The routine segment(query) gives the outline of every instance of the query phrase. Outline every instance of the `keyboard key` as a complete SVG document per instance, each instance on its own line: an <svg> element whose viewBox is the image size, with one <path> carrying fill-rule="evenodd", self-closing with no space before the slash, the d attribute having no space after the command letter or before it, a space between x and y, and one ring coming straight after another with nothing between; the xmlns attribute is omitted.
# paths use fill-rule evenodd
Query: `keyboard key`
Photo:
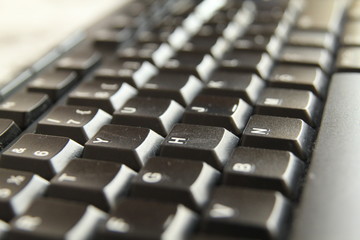
<svg viewBox="0 0 360 240"><path fill-rule="evenodd" d="M180 239L186 239L190 232L195 228L197 218L194 213L182 205L163 203L140 199L125 199L120 202L115 211L113 211L105 223L100 225L100 229L97 239L106 239L110 240L121 239L142 239L146 240L159 239L167 240Z"/></svg>
<svg viewBox="0 0 360 240"><path fill-rule="evenodd" d="M139 96L145 97L166 98L174 100L183 106L189 105L195 97L201 90L203 85L201 81L197 78L186 73L166 72L162 72L156 76L146 83L139 91Z"/></svg>
<svg viewBox="0 0 360 240"><path fill-rule="evenodd" d="M48 96L44 94L38 93L31 93L25 92L23 93L18 93L10 97L4 101L0 105L0 118L9 118L15 122L20 128L25 128L38 118L41 114L45 112L50 105L50 100Z"/></svg>
<svg viewBox="0 0 360 240"><path fill-rule="evenodd" d="M225 187L220 187L214 190L213 197L204 215L204 231L214 234L221 234L228 236L244 237L266 239L279 239L283 238L288 227L288 220L290 216L290 204L279 192ZM269 220L272 224L269 226Z"/></svg>
<svg viewBox="0 0 360 240"><path fill-rule="evenodd" d="M237 145L239 139L234 135L225 129L224 128L207 126L184 124L176 124L170 133L165 139L160 148L160 156L204 161L216 169L221 170L228 159L232 149Z"/></svg>
<svg viewBox="0 0 360 240"><path fill-rule="evenodd" d="M28 240L43 239L53 240L60 239L88 239L93 235L95 228L99 221L105 219L105 213L94 207L79 203L56 199L46 198L42 198L34 201L28 210L22 215L14 219L10 222L11 228L9 232L8 239L30 239ZM78 229L87 229L84 231L79 231Z"/></svg>
<svg viewBox="0 0 360 240"><path fill-rule="evenodd" d="M86 202L106 211L114 208L117 198L125 194L131 179L135 176L135 172L124 165L109 162L86 159L73 159L63 170L52 179L46 193L47 196L79 201Z"/></svg>
<svg viewBox="0 0 360 240"><path fill-rule="evenodd" d="M250 119L243 133L241 145L245 146L262 148L284 150L290 151L304 160L308 157L312 146L312 141L314 137L314 130L300 119L295 119L279 117L257 115L253 115Z"/></svg>
<svg viewBox="0 0 360 240"><path fill-rule="evenodd" d="M68 138L54 136L35 134L29 134L24 135L14 144L1 155L0 166L8 168L31 172L35 173L48 180L63 169L72 158L81 156L83 148L81 145Z"/></svg>
<svg viewBox="0 0 360 240"><path fill-rule="evenodd" d="M94 44L95 48L96 48L103 51L113 51L117 49L121 43L122 43L129 40L131 36L131 31L129 30L124 30L106 29L100 29L94 33Z"/></svg>
<svg viewBox="0 0 360 240"><path fill-rule="evenodd" d="M234 50L254 50L268 53L272 56L276 56L279 54L282 43L277 37L269 35L264 35L259 34L255 35L248 35L242 36L234 41Z"/></svg>
<svg viewBox="0 0 360 240"><path fill-rule="evenodd" d="M247 122L253 109L246 102L239 98L218 96L198 95L193 101L186 109L183 118L184 123L212 126L223 127L237 135L241 133Z"/></svg>
<svg viewBox="0 0 360 240"><path fill-rule="evenodd" d="M93 137L100 128L111 121L111 115L107 114L107 113L100 109L90 107L64 106L57 106L46 116L38 123L37 127L36 132L41 134L45 134L68 137L81 144L83 144L88 140Z"/></svg>
<svg viewBox="0 0 360 240"><path fill-rule="evenodd" d="M208 201L211 190L214 185L220 177L220 173L216 170L205 163L200 161L194 161L160 157L156 157L149 160L141 170L132 183L131 196L149 199L154 199L160 201L167 201L176 203L180 203L195 211L200 211Z"/></svg>
<svg viewBox="0 0 360 240"><path fill-rule="evenodd" d="M48 185L48 182L40 177L31 173L0 168L0 209L1 207L0 215L0 219L5 221L9 221L15 216L23 213L27 209L34 199L42 195Z"/></svg>
<svg viewBox="0 0 360 240"><path fill-rule="evenodd" d="M311 66L319 67L325 72L329 74L332 66L331 61L332 61L332 57L329 51L321 48L307 47L303 47L287 46L283 48L283 49L279 57L279 61L283 63L287 63L304 65Z"/></svg>
<svg viewBox="0 0 360 240"><path fill-rule="evenodd" d="M75 89L70 93L67 102L70 105L85 106L96 107L101 109L105 111L110 114L122 107L125 102L137 94L137 90L126 83L119 83L115 81L99 81L83 82Z"/></svg>
<svg viewBox="0 0 360 240"><path fill-rule="evenodd" d="M360 45L359 28L360 24L359 21L348 21L347 23L346 21L344 28L344 32L342 33L341 44L347 46L358 46Z"/></svg>
<svg viewBox="0 0 360 240"><path fill-rule="evenodd" d="M321 114L322 105L320 101L312 92L303 90L297 90L274 88L268 88L263 91L258 100L256 106L255 111L257 114L277 116L299 118L303 120L308 124L315 128L318 126L320 120Z"/></svg>
<svg viewBox="0 0 360 240"><path fill-rule="evenodd" d="M122 60L129 60L142 61L146 61L153 62L152 58L155 51L159 49L160 45L160 43L154 43L148 42L150 43L144 43L140 45L131 46L122 48L117 52L117 56Z"/></svg>
<svg viewBox="0 0 360 240"><path fill-rule="evenodd" d="M65 71L57 71L44 74L30 82L27 89L31 92L35 92L47 94L49 98L53 101L55 101L64 95L77 81L77 76L75 72Z"/></svg>
<svg viewBox="0 0 360 240"><path fill-rule="evenodd" d="M360 47L343 47L339 49L338 54L336 65L336 67L338 71L353 72L358 72L360 68L360 62L358 61L360 57Z"/></svg>
<svg viewBox="0 0 360 240"><path fill-rule="evenodd" d="M321 31L313 31L299 30L295 30L290 33L289 38L287 44L296 46L313 47L323 48L326 49L331 52L334 52L336 45L336 39L334 35L330 33Z"/></svg>
<svg viewBox="0 0 360 240"><path fill-rule="evenodd" d="M247 72L252 72L258 74L261 78L266 79L269 74L273 64L273 61L267 53L258 52L254 51L248 51L236 50L238 51L233 51L225 55L224 59L220 63L222 69L235 71L240 72L244 71Z"/></svg>
<svg viewBox="0 0 360 240"><path fill-rule="evenodd" d="M320 68L305 66L281 65L281 64L275 67L270 77L269 82L270 86L275 87L287 88L294 89L307 90L312 91L316 95L322 98L325 98L328 82L328 78Z"/></svg>
<svg viewBox="0 0 360 240"><path fill-rule="evenodd" d="M238 186L279 191L287 197L296 197L301 184L302 176L304 173L304 163L290 152L255 148L237 147L233 152L231 157L224 168L224 177L223 182L228 185Z"/></svg>
<svg viewBox="0 0 360 240"><path fill-rule="evenodd" d="M138 126L152 129L154 131L163 136L166 136L170 131L175 123L179 122L181 118L184 111L184 108L179 104L173 100L169 99L136 97L131 99L124 104L122 108L114 112L113 117L112 124L124 125L131 126Z"/></svg>
<svg viewBox="0 0 360 240"><path fill-rule="evenodd" d="M5 237L9 229L9 225L5 222L0 220L0 239L3 239L4 235Z"/></svg>
<svg viewBox="0 0 360 240"><path fill-rule="evenodd" d="M21 133L21 131L15 123L15 122L9 119L0 119L0 150L1 150L5 147Z"/></svg>
<svg viewBox="0 0 360 240"><path fill-rule="evenodd" d="M215 95L233 97L238 97L244 100L251 105L254 105L261 92L265 86L265 82L255 74L239 72L230 71L222 70L217 70L211 77L205 88L203 89L202 93L211 95Z"/></svg>
<svg viewBox="0 0 360 240"><path fill-rule="evenodd" d="M161 136L151 130L146 128L117 125L105 125L86 143L83 156L87 158L103 160L124 164L137 171L141 168L150 157L155 155L163 139Z"/></svg>

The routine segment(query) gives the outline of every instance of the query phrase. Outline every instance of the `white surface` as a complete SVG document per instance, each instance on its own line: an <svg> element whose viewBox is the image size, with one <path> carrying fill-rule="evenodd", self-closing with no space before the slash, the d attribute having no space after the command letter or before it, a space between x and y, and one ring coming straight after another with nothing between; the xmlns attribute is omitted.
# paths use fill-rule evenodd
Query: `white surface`
<svg viewBox="0 0 360 240"><path fill-rule="evenodd" d="M119 7L129 0L29 0L0 0L0 82L13 77L18 74L20 70L29 67L38 59L52 49L69 35L77 30L84 29L90 26L95 22L105 16Z"/></svg>

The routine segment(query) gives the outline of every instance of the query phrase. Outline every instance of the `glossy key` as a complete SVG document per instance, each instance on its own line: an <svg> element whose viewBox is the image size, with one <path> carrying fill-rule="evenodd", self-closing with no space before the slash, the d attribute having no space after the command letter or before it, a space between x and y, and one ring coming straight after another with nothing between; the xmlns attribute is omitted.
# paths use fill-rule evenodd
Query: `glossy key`
<svg viewBox="0 0 360 240"><path fill-rule="evenodd" d="M339 49L336 63L336 67L338 71L345 72L358 72L360 68L359 57L360 59L360 47L355 46L357 47L343 47Z"/></svg>
<svg viewBox="0 0 360 240"><path fill-rule="evenodd" d="M54 175L62 170L72 158L81 156L83 148L81 145L68 138L55 136L28 133L24 135L14 144L1 155L0 166L13 169L32 172L37 174L46 179L51 179Z"/></svg>
<svg viewBox="0 0 360 240"><path fill-rule="evenodd" d="M19 171L0 168L0 209L1 207L0 215L0 219L5 221L9 221L15 216L23 213L27 209L34 199L42 195L48 185L48 182L42 178L38 176L28 172Z"/></svg>
<svg viewBox="0 0 360 240"><path fill-rule="evenodd" d="M118 205L115 211L112 212L106 222L100 225L97 239L102 239L113 240L117 239L132 240L141 239L146 240L161 239L165 240L184 239L186 240L195 227L197 222L197 215L182 205L178 204L164 203L142 199L123 199Z"/></svg>
<svg viewBox="0 0 360 240"><path fill-rule="evenodd" d="M68 137L72 139L81 144L83 144L90 138L105 124L109 123L112 119L110 115L100 109L90 107L74 106L57 106L49 113L38 123L37 127L36 132L41 134L45 134Z"/></svg>
<svg viewBox="0 0 360 240"><path fill-rule="evenodd" d="M82 203L49 198L41 198L34 201L25 213L12 220L10 223L11 228L8 235L7 239L11 240L22 239L34 240L45 239L49 240L68 239L73 239L84 240L88 239L93 235L95 228L99 221L105 219L105 213L90 205L86 205ZM85 231L80 231L77 229L85 229Z"/></svg>
<svg viewBox="0 0 360 240"><path fill-rule="evenodd" d="M21 133L21 131L17 125L16 126L15 122L9 119L0 119L0 149L2 149L5 147Z"/></svg>
<svg viewBox="0 0 360 240"><path fill-rule="evenodd" d="M252 111L252 107L247 104L246 102L241 99L234 97L215 96L203 95L198 95L193 101L186 109L183 118L184 123L212 126L223 127L235 134L240 134L245 126L249 118Z"/></svg>
<svg viewBox="0 0 360 240"><path fill-rule="evenodd" d="M255 35L246 35L239 38L234 42L234 49L237 50L254 50L258 51L267 52L272 56L277 56L280 50L282 43L283 42L276 37L274 36L265 35L257 34Z"/></svg>
<svg viewBox="0 0 360 240"><path fill-rule="evenodd" d="M44 94L40 93L29 93L26 92L22 93L18 93L10 97L4 101L0 105L0 118L8 118L12 120L21 128L25 128L39 117L43 113L45 112L50 105L50 100L48 96Z"/></svg>
<svg viewBox="0 0 360 240"><path fill-rule="evenodd" d="M222 169L232 150L237 145L239 138L224 128L218 127L196 125L184 124L176 124L168 136L166 137L161 146L160 151L161 156L204 161L213 167L219 170Z"/></svg>
<svg viewBox="0 0 360 240"><path fill-rule="evenodd" d="M79 201L86 202L106 211L108 211L115 206L115 203L118 197L125 194L131 179L135 176L135 172L124 165L109 162L86 159L77 159L72 160L63 170L52 179L46 193L47 196Z"/></svg>
<svg viewBox="0 0 360 240"><path fill-rule="evenodd" d="M220 187L214 190L213 197L204 214L204 230L212 234L221 234L225 236L256 238L269 240L274 239L282 239L286 234L288 227L291 208L289 203L279 192L229 187ZM271 221L271 225L267 224Z"/></svg>
<svg viewBox="0 0 360 240"><path fill-rule="evenodd" d="M336 46L336 40L335 35L332 34L324 31L315 31L297 30L293 30L289 35L289 39L287 43L287 44L297 46L317 47L326 49L330 51L331 52L333 52Z"/></svg>
<svg viewBox="0 0 360 240"><path fill-rule="evenodd" d="M315 128L318 126L320 120L322 109L322 104L320 101L312 92L303 90L282 89L278 88L266 88L262 93L259 98L256 104L255 111L257 114L277 116L290 117L295 118L299 118L303 120L308 124Z"/></svg>
<svg viewBox="0 0 360 240"><path fill-rule="evenodd" d="M245 146L262 148L284 150L290 151L304 160L309 156L311 149L314 136L314 130L301 119L297 119L278 117L271 116L253 115L250 119L243 133L241 145Z"/></svg>
<svg viewBox="0 0 360 240"><path fill-rule="evenodd" d="M98 81L84 82L80 84L77 88L70 92L67 102L70 105L85 106L96 107L101 109L105 111L110 114L119 109L129 99L137 94L137 90L131 86L126 83L118 83L115 81Z"/></svg>
<svg viewBox="0 0 360 240"><path fill-rule="evenodd" d="M224 169L224 175L223 182L228 185L239 186L261 189L266 189L279 191L287 197L296 197L300 186L305 167L303 162L290 152L286 151L271 150L256 148L238 147L233 152Z"/></svg>
<svg viewBox="0 0 360 240"><path fill-rule="evenodd" d="M170 131L174 124L180 121L181 118L184 111L184 108L179 104L173 100L169 99L153 98L136 97L131 99L124 104L122 108L114 112L112 123L120 125L137 126L149 128L161 135L166 136Z"/></svg>
<svg viewBox="0 0 360 240"><path fill-rule="evenodd" d="M164 138L151 130L146 128L117 125L105 125L90 139L86 142L83 157L109 161L124 164L137 171L139 170L150 157L155 155L163 139Z"/></svg>
<svg viewBox="0 0 360 240"><path fill-rule="evenodd" d="M212 167L205 163L200 161L194 161L169 158L157 157L149 160L141 170L132 183L131 196L149 199L155 199L159 201L164 201L183 204L187 207L196 211L200 211L208 201L210 196L211 191L220 176L220 173Z"/></svg>

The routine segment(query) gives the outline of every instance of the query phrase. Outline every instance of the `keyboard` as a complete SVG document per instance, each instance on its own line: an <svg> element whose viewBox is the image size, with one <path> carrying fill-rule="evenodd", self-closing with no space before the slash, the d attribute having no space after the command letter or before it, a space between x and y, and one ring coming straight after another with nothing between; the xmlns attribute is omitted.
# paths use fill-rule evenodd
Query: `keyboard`
<svg viewBox="0 0 360 240"><path fill-rule="evenodd" d="M48 239L87 240L94 239L195 240L276 239L305 240L360 239L359 218L359 162L360 128L358 123L360 114L359 35L360 1L324 0L313 1L309 0L133 0L125 3L83 32L74 34L9 81L1 81L0 126L0 240Z"/></svg>

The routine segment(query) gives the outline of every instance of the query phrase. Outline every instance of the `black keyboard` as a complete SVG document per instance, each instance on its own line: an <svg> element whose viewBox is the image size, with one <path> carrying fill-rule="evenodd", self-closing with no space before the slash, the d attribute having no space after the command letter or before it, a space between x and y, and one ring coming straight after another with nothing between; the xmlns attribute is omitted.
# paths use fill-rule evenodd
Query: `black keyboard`
<svg viewBox="0 0 360 240"><path fill-rule="evenodd" d="M360 74L359 1L325 0L312 1L282 0L201 0L136 0L130 2L88 30L86 38L64 46L74 45L59 58L41 62L34 73L4 87L0 93L5 98L0 104L0 240L47 239L69 239L73 240L106 239L182 240L287 239L301 240L360 239L359 218L359 159Z"/></svg>

